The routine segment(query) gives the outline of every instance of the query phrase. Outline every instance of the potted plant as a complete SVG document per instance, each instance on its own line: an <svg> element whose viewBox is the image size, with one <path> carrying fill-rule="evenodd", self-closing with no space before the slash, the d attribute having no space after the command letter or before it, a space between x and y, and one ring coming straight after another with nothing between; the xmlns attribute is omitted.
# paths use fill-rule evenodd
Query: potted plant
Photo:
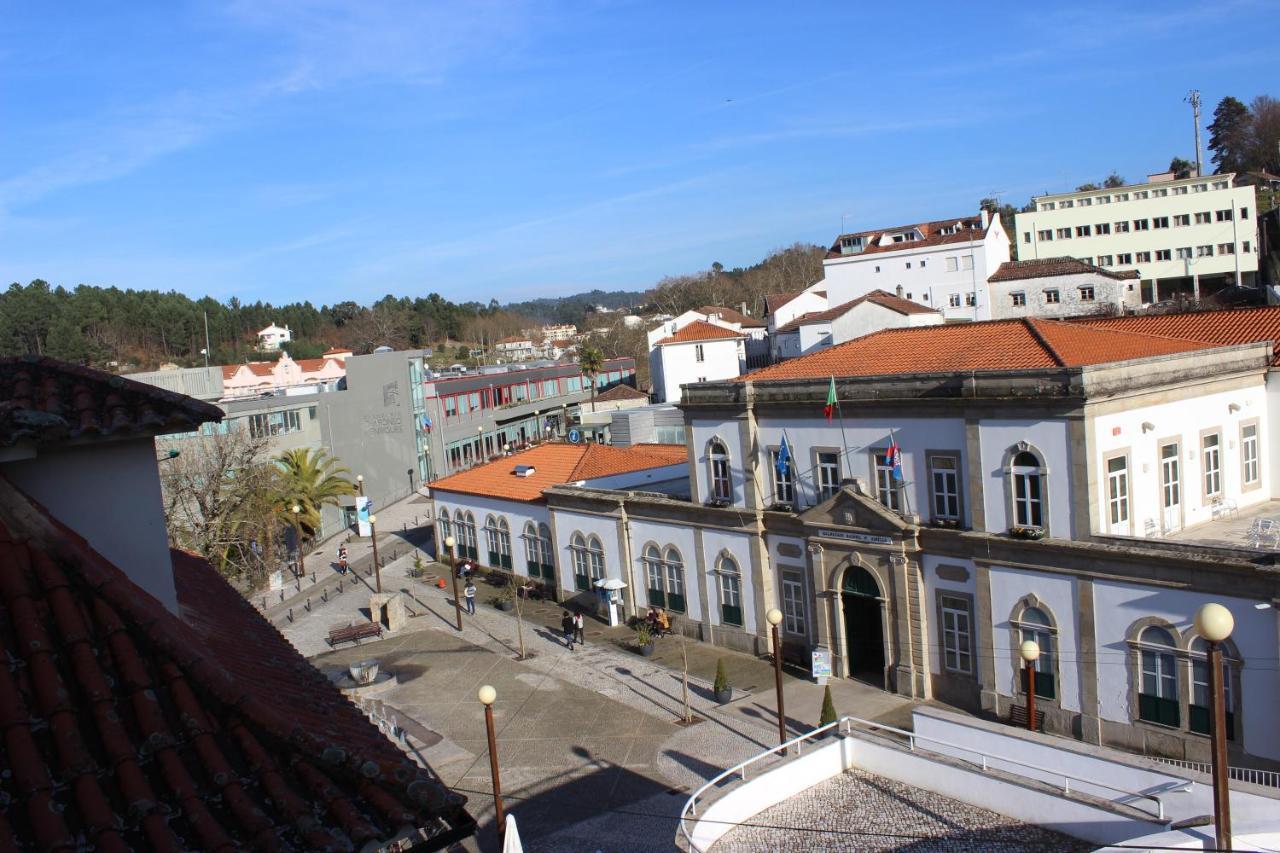
<svg viewBox="0 0 1280 853"><path fill-rule="evenodd" d="M1038 526L1014 526L1010 528L1010 535L1016 538L1027 540L1040 540L1044 538L1045 534L1045 528Z"/></svg>
<svg viewBox="0 0 1280 853"><path fill-rule="evenodd" d="M824 692L819 725L820 727L836 722L837 716L829 684L824 688Z"/></svg>
<svg viewBox="0 0 1280 853"><path fill-rule="evenodd" d="M725 663L724 658L719 658L717 662L716 674L713 686L713 690L715 701L719 704L726 704L732 700L733 688L729 682L725 667Z"/></svg>
<svg viewBox="0 0 1280 853"><path fill-rule="evenodd" d="M508 611L514 608L514 595L510 586L501 589L493 595L490 601L499 611Z"/></svg>
<svg viewBox="0 0 1280 853"><path fill-rule="evenodd" d="M647 657L652 655L655 647L653 634L647 624L640 623L636 628L635 642L642 656Z"/></svg>

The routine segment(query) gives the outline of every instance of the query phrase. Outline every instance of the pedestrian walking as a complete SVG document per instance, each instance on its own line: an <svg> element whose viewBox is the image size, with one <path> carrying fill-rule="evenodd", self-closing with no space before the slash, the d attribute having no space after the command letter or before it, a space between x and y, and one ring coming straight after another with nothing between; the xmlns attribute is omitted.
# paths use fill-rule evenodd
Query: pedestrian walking
<svg viewBox="0 0 1280 853"><path fill-rule="evenodd" d="M348 551L345 544L339 546L337 553L338 567L340 574L345 575L348 569Z"/></svg>
<svg viewBox="0 0 1280 853"><path fill-rule="evenodd" d="M585 626L585 620L581 612L575 614L573 618L574 628L574 637L576 642L585 646L585 636L584 632Z"/></svg>
<svg viewBox="0 0 1280 853"><path fill-rule="evenodd" d="M574 651L575 625L575 621L573 616L566 609L562 615L561 628L567 646L570 651Z"/></svg>
<svg viewBox="0 0 1280 853"><path fill-rule="evenodd" d="M466 607L468 614L475 616L476 610L475 601L477 590L473 582L468 578L464 591L464 595Z"/></svg>

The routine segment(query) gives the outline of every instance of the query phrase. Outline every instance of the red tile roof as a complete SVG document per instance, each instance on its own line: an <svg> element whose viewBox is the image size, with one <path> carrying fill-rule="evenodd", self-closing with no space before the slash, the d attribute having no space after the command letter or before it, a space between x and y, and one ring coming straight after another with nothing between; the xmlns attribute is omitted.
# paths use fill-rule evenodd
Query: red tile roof
<svg viewBox="0 0 1280 853"><path fill-rule="evenodd" d="M1111 271L1079 259L1065 256L1059 257L1005 262L989 277L988 281L995 282L1093 273L1117 280L1137 279L1139 275L1136 270L1125 270Z"/></svg>
<svg viewBox="0 0 1280 853"><path fill-rule="evenodd" d="M1168 336L1207 342L1218 345L1234 345L1265 341L1273 341L1275 345L1272 366L1280 366L1280 306L1261 306L1223 310L1170 314L1159 314L1106 318L1080 318L1077 322L1098 328Z"/></svg>
<svg viewBox="0 0 1280 853"><path fill-rule="evenodd" d="M720 306L704 305L695 310L705 315L719 315L724 322L736 323L745 328L764 328L768 324L758 319L742 313L735 309Z"/></svg>
<svg viewBox="0 0 1280 853"><path fill-rule="evenodd" d="M628 385L623 384L619 384L595 397L595 402L608 402L632 400L649 400L648 395Z"/></svg>
<svg viewBox="0 0 1280 853"><path fill-rule="evenodd" d="M175 552L174 570L182 617L175 616L81 539L0 477L0 661L0 724L5 746L0 755L0 849L201 850L279 849L348 850L414 833L468 835L473 825L464 808L465 801L408 759L201 558Z"/></svg>
<svg viewBox="0 0 1280 853"><path fill-rule="evenodd" d="M801 326L819 322L827 322L844 315L863 302L871 302L904 315L925 314L937 314L937 310L881 290L874 290L861 297L823 311L809 313L801 316L779 328L777 332L788 332L796 330Z"/></svg>
<svg viewBox="0 0 1280 853"><path fill-rule="evenodd" d="M980 216L947 219L839 235L833 243L826 256L827 259L855 258L871 254L896 251L902 251L948 244L982 240L990 226L983 229ZM913 230L919 231L922 239L906 242L880 244L879 239L885 235ZM859 236L867 238L867 245L861 252L848 254L840 253L842 239ZM955 234L942 234L943 229L959 224L960 228Z"/></svg>
<svg viewBox="0 0 1280 853"><path fill-rule="evenodd" d="M438 480L430 484L431 490L500 498L528 502L541 501L543 490L552 486L679 464L687 461L687 449L682 445L640 445L624 448L595 444L574 444L555 442L541 445ZM516 476L515 471L518 465L534 466L534 473L529 476Z"/></svg>
<svg viewBox="0 0 1280 853"><path fill-rule="evenodd" d="M656 342L655 346L711 340L745 338L744 334L724 327L718 326L702 321L693 321L673 334Z"/></svg>
<svg viewBox="0 0 1280 853"><path fill-rule="evenodd" d="M322 353L322 356L344 355L350 355L353 351L348 348L331 347L331 348Z"/></svg>
<svg viewBox="0 0 1280 853"><path fill-rule="evenodd" d="M785 305L802 294L804 291L795 291L769 294L765 295L766 313L772 314Z"/></svg>
<svg viewBox="0 0 1280 853"><path fill-rule="evenodd" d="M339 359L325 358L317 358L313 359L302 359L296 360L296 363L304 373L311 372L317 372L323 370L329 362L333 362L335 366L341 369L345 369L343 364Z"/></svg>
<svg viewBox="0 0 1280 853"><path fill-rule="evenodd" d="M222 420L223 411L211 404L130 379L45 357L24 356L0 359L0 448L23 440L42 444L123 435L153 435L191 431L203 423Z"/></svg>
<svg viewBox="0 0 1280 853"><path fill-rule="evenodd" d="M1209 348L1211 344L1168 337L1092 328L1079 324L1037 319L1020 319L885 330L747 374L739 380L764 381L923 373L954 373L960 371L989 371L1086 366Z"/></svg>

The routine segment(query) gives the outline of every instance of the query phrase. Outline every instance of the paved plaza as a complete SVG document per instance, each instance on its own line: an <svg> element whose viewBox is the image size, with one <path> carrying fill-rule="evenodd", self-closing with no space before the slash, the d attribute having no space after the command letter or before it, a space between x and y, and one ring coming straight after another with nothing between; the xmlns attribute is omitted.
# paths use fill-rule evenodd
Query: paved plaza
<svg viewBox="0 0 1280 853"><path fill-rule="evenodd" d="M851 770L759 814L746 826L731 831L714 846L715 853L772 853L782 850L835 851L877 851L900 850L945 853L1067 853L1094 849L1094 845L898 783L890 779Z"/></svg>
<svg viewBox="0 0 1280 853"><path fill-rule="evenodd" d="M381 572L384 591L403 591L409 614L407 626L382 640L331 650L325 642L329 629L368 619L369 587L347 583L344 593L319 600L281 626L286 636L323 671L336 679L355 661L375 658L398 682L377 694L385 712L408 730L414 750L447 784L466 795L481 826L479 849L496 849L493 802L479 686L491 683L498 691L495 713L504 802L518 820L527 851L655 851L675 849L679 813L691 791L725 769L778 743L772 666L768 661L672 636L661 639L656 655L645 659L626 645L632 632L589 620L585 644L569 651L556 629L562 609L552 603L525 602L521 621L488 603L496 590L481 583L478 610L457 632L450 584L439 590L436 580L449 574L421 552L426 574L411 578L415 551L403 549ZM911 702L863 684L842 680L831 683L838 712L900 725L908 722ZM784 678L788 731L798 734L817 725L823 691L796 672ZM723 657L737 691L731 704L716 705L710 688L717 661ZM689 706L696 722L683 724L682 650L689 663ZM864 818L844 808L827 822L859 828ZM963 806L928 796L936 812L949 814ZM748 835L745 849L781 849ZM416 508L402 506L381 511L392 518ZM851 847L821 848L818 839L807 839L805 849L855 849ZM924 822L920 833L954 829ZM527 658L518 659L521 633Z"/></svg>

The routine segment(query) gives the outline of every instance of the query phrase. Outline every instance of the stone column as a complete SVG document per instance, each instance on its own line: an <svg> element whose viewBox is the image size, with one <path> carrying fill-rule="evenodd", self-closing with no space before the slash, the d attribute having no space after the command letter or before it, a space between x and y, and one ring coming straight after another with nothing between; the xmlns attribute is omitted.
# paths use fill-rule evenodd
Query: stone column
<svg viewBox="0 0 1280 853"><path fill-rule="evenodd" d="M1091 578L1081 577L1075 580L1079 633L1077 639L1078 674L1081 721L1079 737L1088 743L1101 744L1101 729L1098 698L1098 650L1095 619L1093 582Z"/></svg>
<svg viewBox="0 0 1280 853"><path fill-rule="evenodd" d="M983 710L996 715L999 709L998 691L996 681L996 665L994 645L990 579L990 571L987 565L975 562L975 608L973 629L977 647L975 662L978 668L980 691L980 706Z"/></svg>

